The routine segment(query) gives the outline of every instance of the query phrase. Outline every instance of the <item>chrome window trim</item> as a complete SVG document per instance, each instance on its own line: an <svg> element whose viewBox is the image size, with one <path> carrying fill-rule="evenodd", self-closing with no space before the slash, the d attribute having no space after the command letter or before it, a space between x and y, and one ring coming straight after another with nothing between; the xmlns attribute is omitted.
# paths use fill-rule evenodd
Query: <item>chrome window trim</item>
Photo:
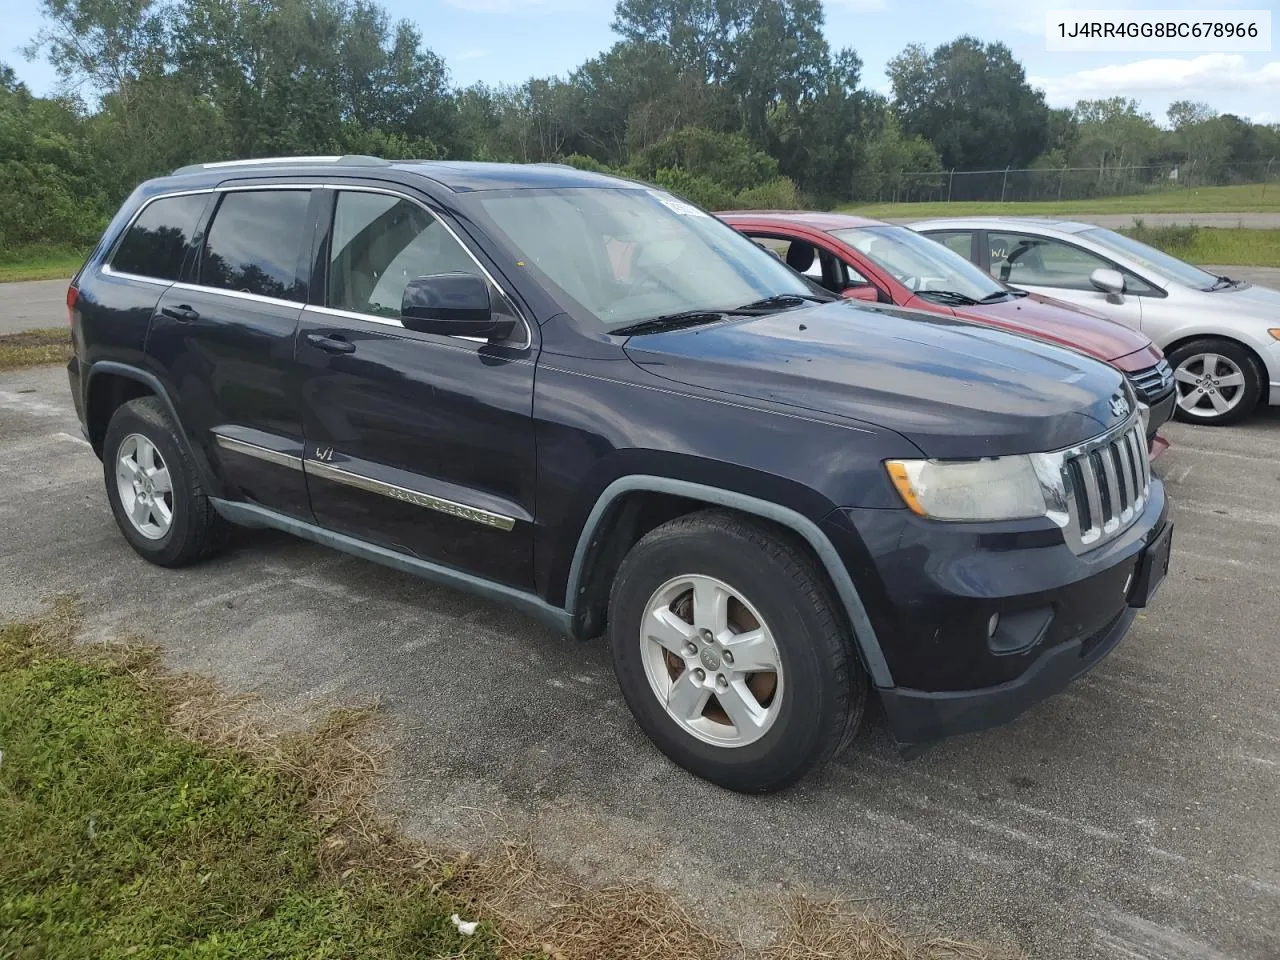
<svg viewBox="0 0 1280 960"><path fill-rule="evenodd" d="M304 470L302 458L224 435L215 433L215 442L219 447L273 464L300 471Z"/></svg>
<svg viewBox="0 0 1280 960"><path fill-rule="evenodd" d="M395 197L417 205L441 225L472 261L491 285L506 298L517 318L524 327L526 336L522 344L506 344L515 349L526 350L532 346L532 327L513 296L490 272L446 220L421 200L400 190L356 184L324 183L321 188L341 192L359 192L381 194ZM342 311L337 315L364 318L370 316L352 311ZM489 342L481 338L456 336L452 338L484 343ZM377 318L379 322L388 318ZM326 310L337 309L326 307Z"/></svg>
<svg viewBox="0 0 1280 960"><path fill-rule="evenodd" d="M343 159L343 155L314 155L312 156L288 157L274 157L210 162L199 165L201 169L213 169L271 164L307 163L326 162L336 162Z"/></svg>
<svg viewBox="0 0 1280 960"><path fill-rule="evenodd" d="M408 330L399 319L315 305L307 305L306 310L330 316L375 323L380 325L387 326L407 332L416 332ZM479 344L486 344L490 342L487 338L456 335L450 335L449 339L462 340Z"/></svg>
<svg viewBox="0 0 1280 960"><path fill-rule="evenodd" d="M417 491L342 469L331 464L306 457L303 468L304 473L362 490L505 531L510 531L515 525L515 518Z"/></svg>
<svg viewBox="0 0 1280 960"><path fill-rule="evenodd" d="M326 189L325 185L321 183L314 183L293 182L289 183L243 183L221 184L212 188L212 192L220 193L235 192L270 191L281 190L309 190Z"/></svg>
<svg viewBox="0 0 1280 960"><path fill-rule="evenodd" d="M172 283L174 289L200 293L210 293L244 300L272 305L281 305L300 310L307 305L302 301L278 298L241 291L183 282Z"/></svg>
<svg viewBox="0 0 1280 960"><path fill-rule="evenodd" d="M112 269L109 262L104 262L99 271L102 275L167 287L171 286L174 282L153 277L149 277L124 271L120 271Z"/></svg>

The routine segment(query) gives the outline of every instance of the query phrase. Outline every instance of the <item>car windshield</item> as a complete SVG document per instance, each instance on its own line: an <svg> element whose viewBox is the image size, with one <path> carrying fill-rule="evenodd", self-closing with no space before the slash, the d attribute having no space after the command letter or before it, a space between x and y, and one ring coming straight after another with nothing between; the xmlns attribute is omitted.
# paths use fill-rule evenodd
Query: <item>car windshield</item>
<svg viewBox="0 0 1280 960"><path fill-rule="evenodd" d="M1167 279L1196 289L1207 290L1215 287L1219 278L1194 266L1141 242L1105 228L1092 228L1081 232L1080 236L1127 257Z"/></svg>
<svg viewBox="0 0 1280 960"><path fill-rule="evenodd" d="M959 254L940 243L904 227L892 225L881 225L835 230L833 235L862 254L895 277L898 281L915 293L946 292L960 295L973 301L992 301L1011 295L1004 286Z"/></svg>
<svg viewBox="0 0 1280 960"><path fill-rule="evenodd" d="M734 309L770 298L815 298L815 288L753 242L701 210L663 191L638 187L581 187L562 189L528 189L480 194L468 203L520 265L536 273L545 286L553 286L610 329L657 318Z"/></svg>

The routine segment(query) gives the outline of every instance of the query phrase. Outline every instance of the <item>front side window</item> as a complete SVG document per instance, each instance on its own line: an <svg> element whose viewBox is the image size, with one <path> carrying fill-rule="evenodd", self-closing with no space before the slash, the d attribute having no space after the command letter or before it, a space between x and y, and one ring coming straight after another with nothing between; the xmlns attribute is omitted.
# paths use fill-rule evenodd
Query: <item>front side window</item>
<svg viewBox="0 0 1280 960"><path fill-rule="evenodd" d="M389 318L399 318L405 285L417 277L456 272L485 276L472 258L436 217L415 203L399 197L376 193L348 191L338 193L334 215L328 276L328 305L334 308Z"/></svg>
<svg viewBox="0 0 1280 960"><path fill-rule="evenodd" d="M281 299L302 300L297 278L297 268L304 240L309 238L306 215L311 193L306 190L253 190L228 192L223 196L208 232L200 268L200 283L205 286Z"/></svg>
<svg viewBox="0 0 1280 960"><path fill-rule="evenodd" d="M1114 269L1114 265L1101 257L1061 241L1042 237L993 231L988 233L990 252L990 269L993 276L1014 285L1041 286L1077 290L1094 290L1089 276L1098 268Z"/></svg>
<svg viewBox="0 0 1280 960"><path fill-rule="evenodd" d="M889 225L881 225L835 230L833 235L853 248L910 290L921 295L931 294L948 295L961 301L991 302L1008 297L1008 290L996 283L979 268L946 246L905 227Z"/></svg>
<svg viewBox="0 0 1280 960"><path fill-rule="evenodd" d="M199 217L208 199L207 193L158 198L147 205L126 232L110 261L111 270L172 282L178 280Z"/></svg>
<svg viewBox="0 0 1280 960"><path fill-rule="evenodd" d="M758 244L700 210L664 192L636 187L578 187L482 192L459 199L497 242L505 246L515 268L527 270L554 294L569 300L608 329L688 311L730 310L775 295L814 296L814 289Z"/></svg>

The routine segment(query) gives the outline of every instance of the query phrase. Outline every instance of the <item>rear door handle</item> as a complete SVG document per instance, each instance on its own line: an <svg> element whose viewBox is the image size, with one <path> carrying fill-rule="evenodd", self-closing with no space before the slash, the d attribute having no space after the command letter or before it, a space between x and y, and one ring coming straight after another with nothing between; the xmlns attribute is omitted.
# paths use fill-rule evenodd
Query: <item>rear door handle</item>
<svg viewBox="0 0 1280 960"><path fill-rule="evenodd" d="M168 306L162 307L160 312L165 316L183 323L195 321L199 318L199 313L188 305L185 304L177 306Z"/></svg>
<svg viewBox="0 0 1280 960"><path fill-rule="evenodd" d="M313 333L306 336L309 343L326 352L334 354L350 354L356 351L356 345L335 335L328 335Z"/></svg>

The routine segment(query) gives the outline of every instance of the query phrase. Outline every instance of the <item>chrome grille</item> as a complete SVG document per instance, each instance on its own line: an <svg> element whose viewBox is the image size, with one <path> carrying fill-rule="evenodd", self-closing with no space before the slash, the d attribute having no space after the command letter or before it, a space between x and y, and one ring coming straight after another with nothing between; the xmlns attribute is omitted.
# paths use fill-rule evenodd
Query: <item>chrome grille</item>
<svg viewBox="0 0 1280 960"><path fill-rule="evenodd" d="M1173 372L1167 360L1162 358L1155 366L1134 372L1127 375L1140 400L1149 404L1166 396L1173 387Z"/></svg>
<svg viewBox="0 0 1280 960"><path fill-rule="evenodd" d="M1129 527L1141 513L1150 493L1151 475L1141 418L1135 418L1120 429L1063 454L1061 476L1065 513L1061 518L1066 538L1072 546L1082 550L1092 549L1107 542Z"/></svg>

